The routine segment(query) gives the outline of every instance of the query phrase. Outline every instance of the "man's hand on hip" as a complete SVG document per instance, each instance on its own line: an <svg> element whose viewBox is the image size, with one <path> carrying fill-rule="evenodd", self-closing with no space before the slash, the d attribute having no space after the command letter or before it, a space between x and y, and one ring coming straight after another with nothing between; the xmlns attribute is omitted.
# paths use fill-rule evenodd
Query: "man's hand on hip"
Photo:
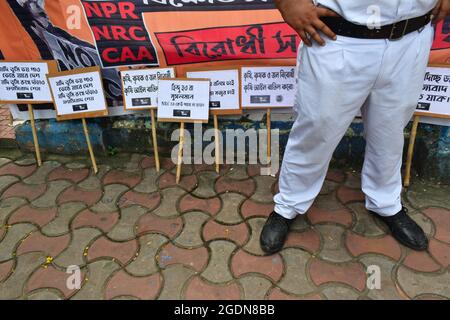
<svg viewBox="0 0 450 320"><path fill-rule="evenodd" d="M450 0L439 0L438 3L434 9L432 14L434 15L433 23L436 24L442 20L446 18L446 16L450 15Z"/></svg>
<svg viewBox="0 0 450 320"><path fill-rule="evenodd" d="M331 39L335 40L337 35L320 20L320 17L327 16L338 16L338 14L333 11L326 8L315 6L311 0L275 0L277 6L287 24L288 24L296 31L307 46L312 46L312 40L314 40L321 45L325 45L325 42L320 35L318 31L320 31ZM444 2L449 2L448 0L444 0Z"/></svg>

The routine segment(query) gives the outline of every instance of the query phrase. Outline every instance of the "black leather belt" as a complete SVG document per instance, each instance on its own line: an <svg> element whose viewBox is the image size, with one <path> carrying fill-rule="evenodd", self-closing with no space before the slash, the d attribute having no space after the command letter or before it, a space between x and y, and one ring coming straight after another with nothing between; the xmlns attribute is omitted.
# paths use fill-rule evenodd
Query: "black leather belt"
<svg viewBox="0 0 450 320"><path fill-rule="evenodd" d="M340 17L322 17L321 19L335 34L348 37L368 39L383 39L396 40L400 39L405 35L418 30L427 25L431 20L431 12L430 12L422 16L400 21L393 24L382 26L379 29L375 28L371 29L364 25L355 24Z"/></svg>

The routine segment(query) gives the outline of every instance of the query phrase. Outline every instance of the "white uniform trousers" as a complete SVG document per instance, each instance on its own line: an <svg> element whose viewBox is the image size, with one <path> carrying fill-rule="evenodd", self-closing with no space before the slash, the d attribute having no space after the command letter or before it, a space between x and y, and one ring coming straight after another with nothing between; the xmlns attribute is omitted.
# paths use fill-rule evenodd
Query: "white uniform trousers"
<svg viewBox="0 0 450 320"><path fill-rule="evenodd" d="M434 34L433 26L429 25L422 30L411 33L398 40L392 41L381 39L360 39L338 36L336 41L328 40L324 48L316 43L311 47L303 46L299 49L297 61L297 81L298 85L294 110L297 116L290 133L284 156L279 179L279 192L274 198L276 212L286 218L292 219L298 214L305 214L321 190L333 152L360 110L364 121L364 134L366 141L365 157L362 173L362 189L366 198L366 208L383 216L395 215L401 208L401 192L402 188L401 171L404 137L403 130L413 115L422 87Z"/></svg>

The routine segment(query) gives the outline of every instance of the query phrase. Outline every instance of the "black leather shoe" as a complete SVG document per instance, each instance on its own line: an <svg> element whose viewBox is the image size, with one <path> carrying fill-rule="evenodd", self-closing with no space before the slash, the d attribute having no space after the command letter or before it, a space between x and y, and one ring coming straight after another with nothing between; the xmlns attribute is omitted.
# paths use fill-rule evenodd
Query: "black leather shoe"
<svg viewBox="0 0 450 320"><path fill-rule="evenodd" d="M273 211L269 216L264 226L260 236L260 244L263 251L268 254L273 254L281 250L285 242L291 224L293 220L285 218Z"/></svg>
<svg viewBox="0 0 450 320"><path fill-rule="evenodd" d="M428 249L428 240L423 230L415 221L411 219L407 213L407 208L403 207L401 211L396 214L392 216L387 217L381 216L372 211L377 217L387 224L390 230L393 237L402 244L410 248L418 251L422 251Z"/></svg>

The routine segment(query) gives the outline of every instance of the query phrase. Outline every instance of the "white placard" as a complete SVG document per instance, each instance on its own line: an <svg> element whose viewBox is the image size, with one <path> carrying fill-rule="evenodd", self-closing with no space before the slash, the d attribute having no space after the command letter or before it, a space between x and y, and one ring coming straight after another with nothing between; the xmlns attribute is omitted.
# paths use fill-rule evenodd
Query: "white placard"
<svg viewBox="0 0 450 320"><path fill-rule="evenodd" d="M126 110L135 110L151 108L157 108L157 103L158 81L165 78L175 78L175 72L174 68L157 68L155 69L140 69L121 71L122 84L123 88L124 106Z"/></svg>
<svg viewBox="0 0 450 320"><path fill-rule="evenodd" d="M193 71L187 72L187 78L205 78L210 79L210 110L216 114L237 114L241 113L239 91L239 70L235 69L228 70L219 70Z"/></svg>
<svg viewBox="0 0 450 320"><path fill-rule="evenodd" d="M296 85L295 76L295 67L291 66L281 66L279 67L243 67L242 70L241 88L242 96L242 104L243 108L255 108L278 107L291 107L294 105Z"/></svg>
<svg viewBox="0 0 450 320"><path fill-rule="evenodd" d="M90 113L107 113L107 106L103 90L101 75L99 71L82 72L80 68L80 71L74 74L61 73L61 75L49 75L49 83L53 94L55 106L58 117L62 117L69 118L71 115L74 118L79 118Z"/></svg>
<svg viewBox="0 0 450 320"><path fill-rule="evenodd" d="M450 67L428 67L424 80L424 84L423 87L416 110L418 114L434 116L439 117L450 118Z"/></svg>
<svg viewBox="0 0 450 320"><path fill-rule="evenodd" d="M49 72L48 64L45 62L0 62L0 101L5 102L25 102L34 103L38 102L42 103L47 102L51 102L52 98L48 83L46 76Z"/></svg>
<svg viewBox="0 0 450 320"><path fill-rule="evenodd" d="M208 121L209 115L209 101L210 81L206 79L201 80L169 79L159 80L158 99L158 121L187 121L201 121L205 122Z"/></svg>

